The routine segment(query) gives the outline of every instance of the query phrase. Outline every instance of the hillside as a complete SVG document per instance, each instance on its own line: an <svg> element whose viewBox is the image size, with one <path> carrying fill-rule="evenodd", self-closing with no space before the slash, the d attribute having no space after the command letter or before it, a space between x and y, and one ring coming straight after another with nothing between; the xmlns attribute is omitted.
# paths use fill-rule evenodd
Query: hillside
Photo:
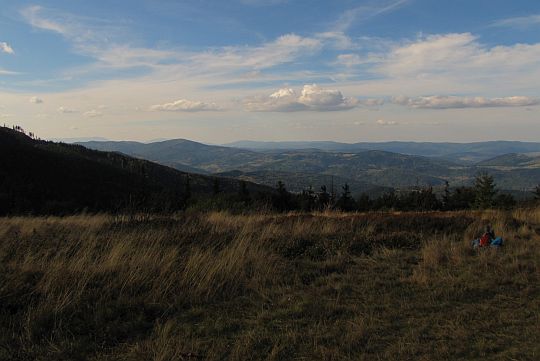
<svg viewBox="0 0 540 361"><path fill-rule="evenodd" d="M173 217L153 216L137 219L107 215L35 218L0 218L0 359L4 361L37 360L144 360L281 360L537 360L540 353L538 338L538 316L540 312L540 210L529 209L510 212L400 213L344 214L340 213L231 215L226 213L181 213ZM497 234L507 241L502 249L472 250L469 242L481 232L486 222L491 222Z"/></svg>
<svg viewBox="0 0 540 361"><path fill-rule="evenodd" d="M513 153L509 153L486 160L478 163L478 166L485 167L517 168L540 168L540 156L536 155L532 155Z"/></svg>
<svg viewBox="0 0 540 361"><path fill-rule="evenodd" d="M36 140L16 131L1 127L0 135L0 213L59 213L85 210L92 211L111 211L128 207L140 209L178 209L186 197L186 183L189 176L189 192L193 194L211 194L214 184L214 177L186 173L144 160L132 158L118 153L104 152L88 149L82 146ZM236 193L240 188L239 181L224 178L219 180L221 189L225 192ZM253 191L266 191L266 187L251 184L247 187Z"/></svg>

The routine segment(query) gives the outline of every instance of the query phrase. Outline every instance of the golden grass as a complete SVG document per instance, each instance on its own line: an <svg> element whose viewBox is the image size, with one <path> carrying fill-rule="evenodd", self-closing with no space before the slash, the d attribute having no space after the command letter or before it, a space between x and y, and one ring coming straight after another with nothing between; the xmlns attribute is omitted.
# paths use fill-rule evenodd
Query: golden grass
<svg viewBox="0 0 540 361"><path fill-rule="evenodd" d="M0 219L0 360L92 359L97 360L182 360L187 359L228 360L333 360L534 359L539 355L537 326L540 312L539 262L540 210L441 213L351 214L340 213L231 215L227 213L122 216L20 217ZM470 242L488 221L507 242L501 250L471 250Z"/></svg>

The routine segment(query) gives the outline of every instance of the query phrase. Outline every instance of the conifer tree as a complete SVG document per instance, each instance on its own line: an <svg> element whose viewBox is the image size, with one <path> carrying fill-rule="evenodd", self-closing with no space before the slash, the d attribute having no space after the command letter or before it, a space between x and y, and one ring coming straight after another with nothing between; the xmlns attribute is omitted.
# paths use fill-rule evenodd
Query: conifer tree
<svg viewBox="0 0 540 361"><path fill-rule="evenodd" d="M497 193L496 186L495 182L493 177L486 173L481 173L476 177L474 189L475 191L475 202L474 204L476 208L489 208L495 206L495 197Z"/></svg>
<svg viewBox="0 0 540 361"><path fill-rule="evenodd" d="M320 189L320 191L317 196L318 203L319 209L323 209L329 206L330 202L330 194L328 193L326 185L322 185Z"/></svg>
<svg viewBox="0 0 540 361"><path fill-rule="evenodd" d="M342 192L340 197L337 202L337 206L342 210L347 211L352 211L356 209L356 203L354 199L352 198L349 185L346 182L346 184L342 186Z"/></svg>
<svg viewBox="0 0 540 361"><path fill-rule="evenodd" d="M451 195L449 183L448 181L445 181L445 185L444 192L442 199L442 202L444 210L448 210L451 209L451 203L450 205Z"/></svg>

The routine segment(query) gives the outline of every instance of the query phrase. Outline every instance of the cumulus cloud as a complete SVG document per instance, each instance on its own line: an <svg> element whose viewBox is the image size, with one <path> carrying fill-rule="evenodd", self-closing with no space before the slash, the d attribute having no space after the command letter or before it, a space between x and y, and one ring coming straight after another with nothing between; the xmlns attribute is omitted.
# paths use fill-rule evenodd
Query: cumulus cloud
<svg viewBox="0 0 540 361"><path fill-rule="evenodd" d="M93 110L86 111L86 112L82 114L86 117L99 117L103 115L103 113L97 110L93 109Z"/></svg>
<svg viewBox="0 0 540 361"><path fill-rule="evenodd" d="M39 104L43 103L43 99L42 99L38 97L34 96L29 99L29 101L30 103L35 104Z"/></svg>
<svg viewBox="0 0 540 361"><path fill-rule="evenodd" d="M211 111L215 111L221 109L214 103L207 103L199 101L195 101L184 99L180 99L173 102L161 104L154 105L150 107L150 110L155 111L161 111L184 112L188 112Z"/></svg>
<svg viewBox="0 0 540 361"><path fill-rule="evenodd" d="M78 110L72 109L64 106L60 106L57 110L59 113L66 114L78 113Z"/></svg>
<svg viewBox="0 0 540 361"><path fill-rule="evenodd" d="M244 103L245 109L249 111L268 112L283 112L306 111L334 111L351 109L361 104L356 98L344 97L341 91L332 89L325 89L315 84L311 85L305 85L299 96L293 89L287 88L280 89L266 97L252 97L245 100Z"/></svg>
<svg viewBox="0 0 540 361"><path fill-rule="evenodd" d="M399 124L395 121L390 121L382 119L378 119L376 122L377 125L384 126L394 126Z"/></svg>
<svg viewBox="0 0 540 361"><path fill-rule="evenodd" d="M427 96L411 98L406 96L399 96L392 99L392 103L415 108L438 109L467 108L478 108L501 107L522 107L540 105L540 98L534 98L523 96L516 96L497 98L473 97L441 96Z"/></svg>
<svg viewBox="0 0 540 361"><path fill-rule="evenodd" d="M4 42L0 42L0 52L1 52L9 54L14 54L14 50L13 49L8 43Z"/></svg>

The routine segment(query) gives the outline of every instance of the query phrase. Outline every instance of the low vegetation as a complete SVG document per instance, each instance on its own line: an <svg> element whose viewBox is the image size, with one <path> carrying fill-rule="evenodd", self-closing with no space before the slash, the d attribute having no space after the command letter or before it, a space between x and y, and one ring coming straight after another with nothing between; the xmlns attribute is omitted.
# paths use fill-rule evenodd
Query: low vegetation
<svg viewBox="0 0 540 361"><path fill-rule="evenodd" d="M167 216L141 214L125 216L85 215L62 217L0 217L0 360L421 360L537 360L540 356L538 327L540 311L540 209L519 209L511 211L477 211L414 213L341 213L337 212L236 215L220 212L188 212ZM478 235L487 221L507 242L502 249L472 250L469 242Z"/></svg>

